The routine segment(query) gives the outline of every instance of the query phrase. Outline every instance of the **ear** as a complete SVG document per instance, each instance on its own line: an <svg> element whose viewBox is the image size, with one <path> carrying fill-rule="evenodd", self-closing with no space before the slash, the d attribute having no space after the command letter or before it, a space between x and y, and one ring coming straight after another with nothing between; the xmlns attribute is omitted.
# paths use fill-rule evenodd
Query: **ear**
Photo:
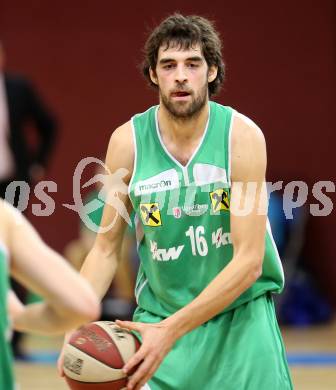
<svg viewBox="0 0 336 390"><path fill-rule="evenodd" d="M149 69L149 73L151 81L156 85L158 85L158 81L157 76L155 70L154 70L150 67Z"/></svg>
<svg viewBox="0 0 336 390"><path fill-rule="evenodd" d="M214 65L213 64L210 68L209 66L208 75L208 83L210 83L216 79L218 71L218 67Z"/></svg>

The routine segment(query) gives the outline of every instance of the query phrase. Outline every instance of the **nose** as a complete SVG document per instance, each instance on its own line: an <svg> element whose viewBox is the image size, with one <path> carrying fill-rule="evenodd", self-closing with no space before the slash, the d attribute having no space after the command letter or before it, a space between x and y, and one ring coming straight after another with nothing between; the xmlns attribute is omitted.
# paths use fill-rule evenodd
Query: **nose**
<svg viewBox="0 0 336 390"><path fill-rule="evenodd" d="M179 83L185 83L187 81L187 77L184 66L181 65L176 67L175 77L175 81Z"/></svg>

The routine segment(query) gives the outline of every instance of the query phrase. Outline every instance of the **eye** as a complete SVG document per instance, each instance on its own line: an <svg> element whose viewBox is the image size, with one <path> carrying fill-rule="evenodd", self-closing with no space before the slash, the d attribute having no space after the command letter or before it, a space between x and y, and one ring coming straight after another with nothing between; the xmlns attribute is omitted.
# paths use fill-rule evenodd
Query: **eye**
<svg viewBox="0 0 336 390"><path fill-rule="evenodd" d="M173 64L167 64L163 66L164 69L169 70L173 68Z"/></svg>
<svg viewBox="0 0 336 390"><path fill-rule="evenodd" d="M197 63L189 63L187 66L191 68L195 68L199 67L199 64Z"/></svg>

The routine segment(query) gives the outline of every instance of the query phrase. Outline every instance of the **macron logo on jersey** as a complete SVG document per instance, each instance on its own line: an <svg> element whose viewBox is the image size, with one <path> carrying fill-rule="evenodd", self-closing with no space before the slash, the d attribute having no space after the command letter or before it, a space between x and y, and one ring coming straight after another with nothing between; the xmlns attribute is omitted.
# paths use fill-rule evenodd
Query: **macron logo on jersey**
<svg viewBox="0 0 336 390"><path fill-rule="evenodd" d="M134 188L134 192L136 196L147 194L175 189L179 187L179 179L177 171L174 169L171 169L164 171L157 175L151 177L145 180L140 181L136 183Z"/></svg>
<svg viewBox="0 0 336 390"><path fill-rule="evenodd" d="M181 245L177 247L173 247L166 249L159 249L156 241L154 241L150 240L150 248L152 255L153 260L162 261L177 260L179 257L185 245Z"/></svg>

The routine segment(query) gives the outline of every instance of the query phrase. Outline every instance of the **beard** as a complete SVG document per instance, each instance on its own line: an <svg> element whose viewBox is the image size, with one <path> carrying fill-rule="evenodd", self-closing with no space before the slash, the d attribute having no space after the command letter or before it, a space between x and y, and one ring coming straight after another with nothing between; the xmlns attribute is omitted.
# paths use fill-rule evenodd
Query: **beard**
<svg viewBox="0 0 336 390"><path fill-rule="evenodd" d="M195 96L193 92L190 92L191 101L173 101L159 89L161 101L164 106L170 114L175 120L187 120L192 118L198 115L202 109L206 105L208 98L208 83L206 83L201 89L199 93ZM184 90L181 88L182 92Z"/></svg>

